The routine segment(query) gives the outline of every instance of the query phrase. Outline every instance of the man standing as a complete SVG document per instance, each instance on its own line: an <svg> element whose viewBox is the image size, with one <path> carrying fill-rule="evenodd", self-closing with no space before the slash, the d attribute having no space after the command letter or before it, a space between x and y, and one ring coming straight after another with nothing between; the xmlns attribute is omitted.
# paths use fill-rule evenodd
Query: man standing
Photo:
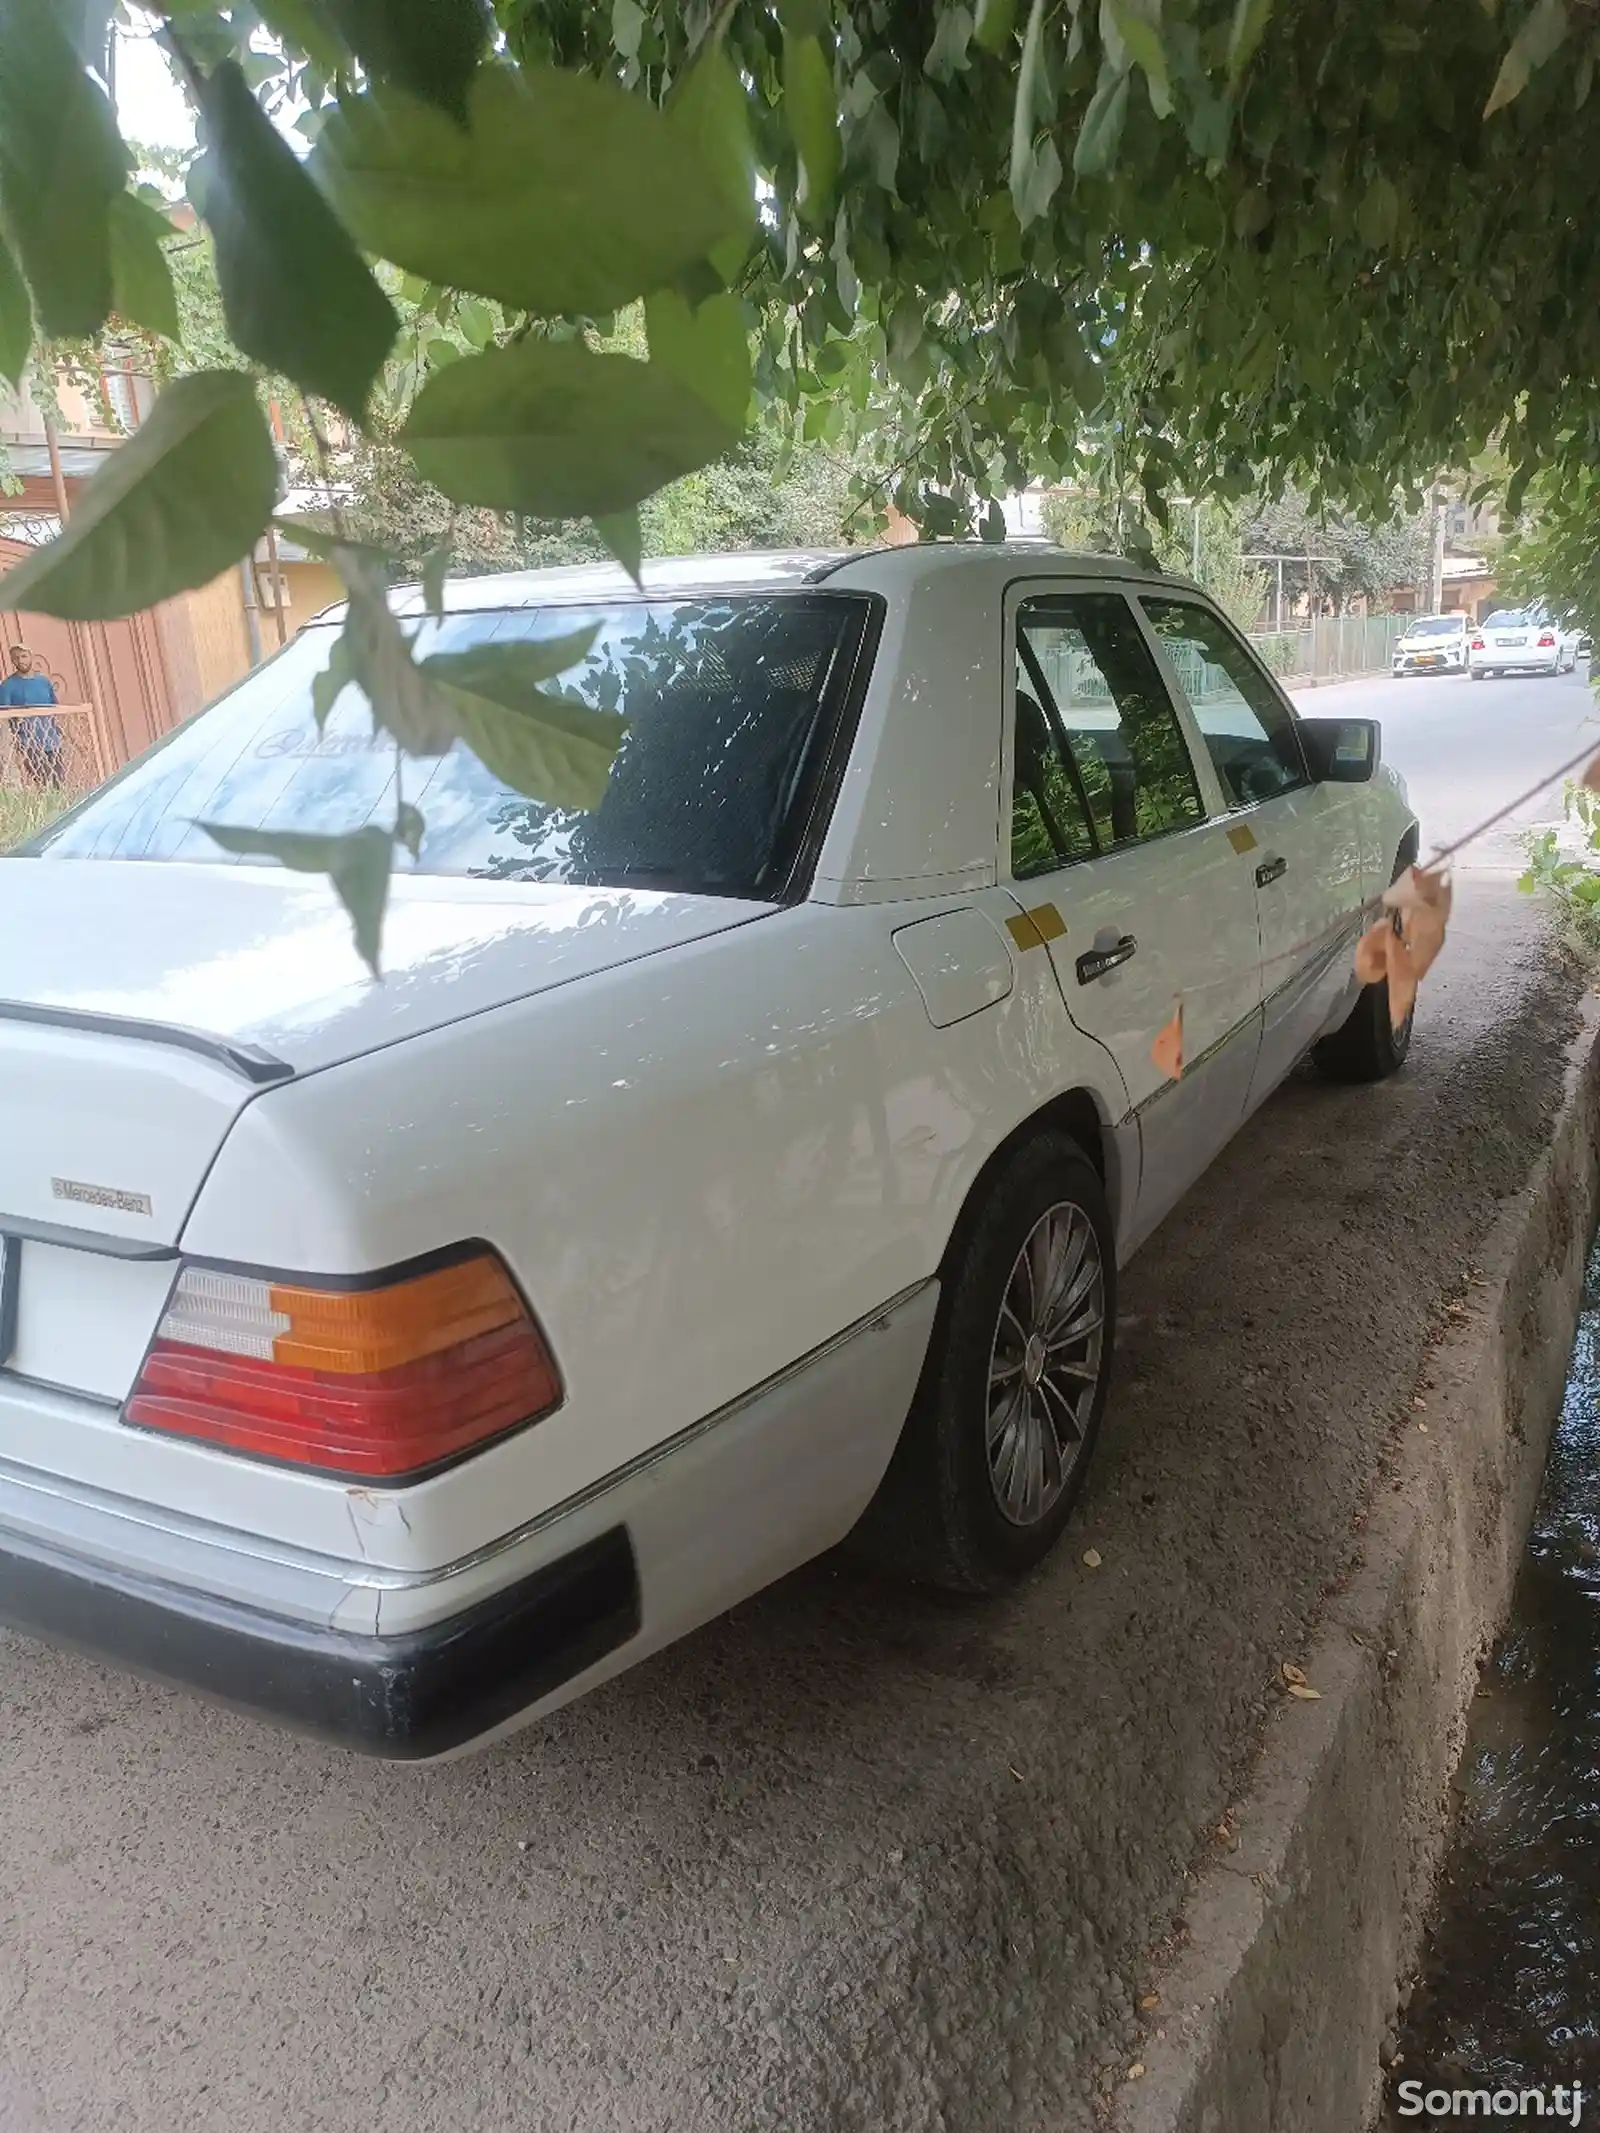
<svg viewBox="0 0 1600 2133"><path fill-rule="evenodd" d="M59 785L62 780L62 736L58 719L47 715L35 715L11 720L19 763L26 781L36 788ZM12 672L0 686L0 708L28 706L56 707L59 698L48 674L38 670L34 655L20 643L8 648Z"/></svg>

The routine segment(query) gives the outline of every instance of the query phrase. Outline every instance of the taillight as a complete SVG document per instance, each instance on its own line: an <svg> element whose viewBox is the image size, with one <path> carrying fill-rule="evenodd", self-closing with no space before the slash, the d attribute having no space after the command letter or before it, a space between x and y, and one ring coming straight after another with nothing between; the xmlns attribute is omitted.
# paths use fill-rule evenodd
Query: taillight
<svg viewBox="0 0 1600 2133"><path fill-rule="evenodd" d="M197 1267L182 1270L123 1416L130 1424L198 1439L240 1453L352 1476L401 1477L445 1463L560 1404L559 1382L552 1359L504 1265L489 1252L481 1252L430 1271L356 1291L304 1286Z"/></svg>
<svg viewBox="0 0 1600 2133"><path fill-rule="evenodd" d="M1540 636L1537 641L1540 648L1553 647L1556 643L1556 637L1552 634L1547 633Z"/></svg>
<svg viewBox="0 0 1600 2133"><path fill-rule="evenodd" d="M1474 651L1481 651L1486 649L1485 641L1481 638L1475 638L1471 640L1470 649Z"/></svg>

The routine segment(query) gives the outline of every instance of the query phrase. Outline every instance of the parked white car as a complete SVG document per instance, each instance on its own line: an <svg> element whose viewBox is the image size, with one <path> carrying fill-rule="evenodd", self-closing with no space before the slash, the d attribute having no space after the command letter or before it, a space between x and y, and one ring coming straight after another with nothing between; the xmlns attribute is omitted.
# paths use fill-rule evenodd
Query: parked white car
<svg viewBox="0 0 1600 2133"><path fill-rule="evenodd" d="M1393 671L1396 676L1419 672L1466 672L1469 620L1463 612L1446 615L1421 617L1411 622L1394 648Z"/></svg>
<svg viewBox="0 0 1600 2133"><path fill-rule="evenodd" d="M1573 670L1578 656L1579 633L1565 628L1534 610L1503 610L1490 615L1471 635L1468 648L1469 672L1473 680L1512 673L1562 674Z"/></svg>
<svg viewBox="0 0 1600 2133"><path fill-rule="evenodd" d="M326 881L222 857L196 818L332 832L393 808L392 763L352 686L319 733L310 698L332 631L318 625L0 867L0 1618L389 1757L437 1757L551 1710L856 1530L880 1558L966 1591L999 1588L1048 1553L1081 1486L1112 1369L1117 1268L1307 1050L1345 1079L1391 1073L1410 1040L1350 965L1365 908L1417 849L1417 827L1368 721L1300 718L1239 635L1198 590L1118 562L1024 544L722 558L649 567L646 596L608 569L465 580L438 625L397 596L433 646L599 627L593 651L564 684L631 721L603 802L565 815L507 793L463 748L412 770L428 835L390 901L383 983L368 982ZM1182 1078L1156 1063L1181 1005Z"/></svg>

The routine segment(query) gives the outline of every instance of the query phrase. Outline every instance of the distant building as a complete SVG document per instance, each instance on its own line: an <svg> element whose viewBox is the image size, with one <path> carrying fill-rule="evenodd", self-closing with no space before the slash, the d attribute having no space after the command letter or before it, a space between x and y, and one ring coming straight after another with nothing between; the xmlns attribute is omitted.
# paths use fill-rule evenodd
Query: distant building
<svg viewBox="0 0 1600 2133"><path fill-rule="evenodd" d="M55 408L42 407L27 383L19 391L0 387L0 464L10 476L10 493L0 496L0 644L24 641L49 671L64 706L77 783L106 775L207 704L343 592L334 572L289 542L278 542L275 564L264 539L256 556L195 591L116 623L73 623L15 610L6 605L4 572L57 532L96 473L156 404L157 386L131 362L109 357L98 371L61 364L55 380ZM5 735L0 732L0 781L7 775Z"/></svg>

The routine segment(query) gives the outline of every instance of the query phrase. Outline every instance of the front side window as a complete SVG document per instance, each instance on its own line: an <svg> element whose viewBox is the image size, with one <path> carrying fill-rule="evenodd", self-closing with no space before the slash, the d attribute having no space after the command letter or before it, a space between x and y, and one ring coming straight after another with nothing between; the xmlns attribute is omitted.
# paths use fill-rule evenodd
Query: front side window
<svg viewBox="0 0 1600 2133"><path fill-rule="evenodd" d="M1049 595L1025 601L1018 611L1012 842L1013 875L1022 878L1183 827L1205 817L1190 754L1164 681L1126 601L1118 594Z"/></svg>
<svg viewBox="0 0 1600 2133"><path fill-rule="evenodd" d="M1295 721L1269 682L1225 624L1213 612L1188 601L1145 597L1143 607L1189 700L1230 809L1246 808L1309 782Z"/></svg>
<svg viewBox="0 0 1600 2133"><path fill-rule="evenodd" d="M510 790L459 740L443 755L404 763L404 792L427 822L415 870L425 874L660 888L758 898L782 895L871 610L857 595L820 593L463 612L420 627L417 654L598 630L587 659L547 686L576 703L622 715L627 727L603 797L592 811L554 808ZM310 626L282 653L44 832L26 849L36 855L235 863L196 824L203 819L267 830L335 834L394 819L395 754L357 686L346 687L319 733L310 691L335 639L332 625Z"/></svg>

